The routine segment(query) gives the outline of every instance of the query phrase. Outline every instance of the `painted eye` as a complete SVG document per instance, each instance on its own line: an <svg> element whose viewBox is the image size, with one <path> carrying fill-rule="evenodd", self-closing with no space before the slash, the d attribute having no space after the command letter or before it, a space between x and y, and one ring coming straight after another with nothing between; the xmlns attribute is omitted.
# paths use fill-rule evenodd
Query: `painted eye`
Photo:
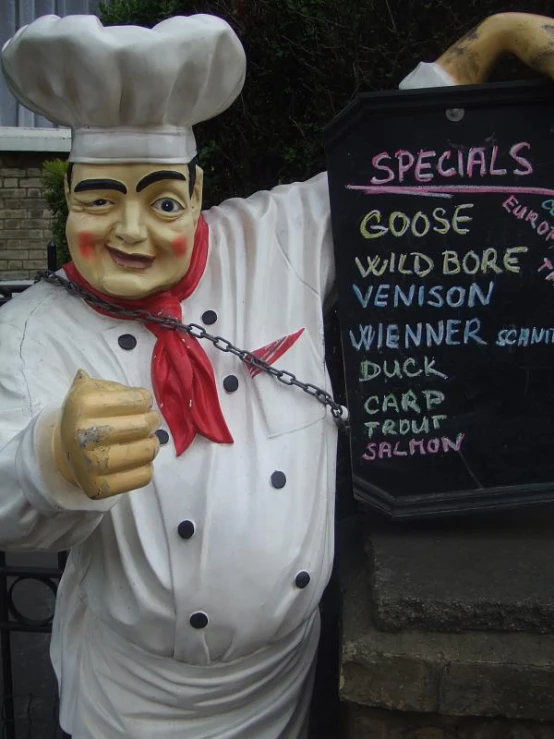
<svg viewBox="0 0 554 739"><path fill-rule="evenodd" d="M102 207L112 203L111 202L110 200L100 198L90 202L87 205L90 207Z"/></svg>
<svg viewBox="0 0 554 739"><path fill-rule="evenodd" d="M156 210L165 213L170 214L174 214L185 209L183 207L179 202L172 198L161 198L153 203L152 207Z"/></svg>

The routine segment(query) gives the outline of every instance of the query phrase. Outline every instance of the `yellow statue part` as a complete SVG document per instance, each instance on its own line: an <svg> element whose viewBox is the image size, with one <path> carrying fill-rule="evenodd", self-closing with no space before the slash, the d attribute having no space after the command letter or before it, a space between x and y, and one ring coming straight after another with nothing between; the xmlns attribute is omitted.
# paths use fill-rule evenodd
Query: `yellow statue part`
<svg viewBox="0 0 554 739"><path fill-rule="evenodd" d="M81 369L75 377L63 406L59 423L54 435L54 456L57 468L66 480L79 486L91 498L101 499L146 486L152 478L152 463L159 450L158 437L153 433L160 423L160 414L152 409L152 397L149 391L143 388L130 388L115 382L92 379Z"/></svg>
<svg viewBox="0 0 554 739"><path fill-rule="evenodd" d="M108 295L130 299L136 299L160 292L179 282L189 269L196 227L201 212L202 194L202 171L196 166L194 189L189 191L190 174L188 165L178 164L165 165L139 164L75 164L71 172L71 181L66 182L66 197L69 211L66 232L71 257L80 274L96 289Z"/></svg>
<svg viewBox="0 0 554 739"><path fill-rule="evenodd" d="M503 13L490 16L450 47L436 62L449 74L457 84L477 84L485 81L498 58L503 55L510 53L515 55L530 67L550 77L554 77L554 20L548 17L524 13Z"/></svg>
<svg viewBox="0 0 554 739"><path fill-rule="evenodd" d="M159 292L180 281L188 270L202 201L202 171L197 167L194 189L190 193L188 165L116 164L77 164L72 168L71 181L66 183L66 194L69 210L66 232L72 259L82 276L95 288L108 295L133 299ZM158 439L153 433L160 422L160 415L152 409L151 393L143 388L129 388L113 382L91 379L82 371L77 374L66 398L54 441L54 456L57 468L66 480L82 488L89 497L101 499L146 486L152 478L152 462L159 449Z"/></svg>

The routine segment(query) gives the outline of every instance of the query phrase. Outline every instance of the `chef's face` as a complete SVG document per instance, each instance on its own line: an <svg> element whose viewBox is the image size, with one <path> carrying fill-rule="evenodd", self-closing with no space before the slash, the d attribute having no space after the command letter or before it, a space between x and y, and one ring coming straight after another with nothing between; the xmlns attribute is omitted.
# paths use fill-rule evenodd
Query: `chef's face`
<svg viewBox="0 0 554 739"><path fill-rule="evenodd" d="M186 165L116 164L77 164L73 167L70 183L66 183L66 194L69 210L66 232L70 253L76 268L93 287L109 295L126 298L141 298L164 290L177 283L186 273L190 264L195 232L201 210L202 184L202 171L197 167L194 192L189 194L189 171Z"/></svg>

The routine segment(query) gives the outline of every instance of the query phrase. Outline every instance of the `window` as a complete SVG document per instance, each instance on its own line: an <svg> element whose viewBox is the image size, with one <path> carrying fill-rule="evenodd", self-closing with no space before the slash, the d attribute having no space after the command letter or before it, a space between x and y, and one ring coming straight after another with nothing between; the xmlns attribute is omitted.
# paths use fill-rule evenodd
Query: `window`
<svg viewBox="0 0 554 739"><path fill-rule="evenodd" d="M0 0L0 48L21 27L41 16L51 14L62 16L76 14L95 14L98 10L100 0ZM7 88L3 78L0 81L0 127L18 127L53 128L52 124L43 117L33 113L17 103Z"/></svg>

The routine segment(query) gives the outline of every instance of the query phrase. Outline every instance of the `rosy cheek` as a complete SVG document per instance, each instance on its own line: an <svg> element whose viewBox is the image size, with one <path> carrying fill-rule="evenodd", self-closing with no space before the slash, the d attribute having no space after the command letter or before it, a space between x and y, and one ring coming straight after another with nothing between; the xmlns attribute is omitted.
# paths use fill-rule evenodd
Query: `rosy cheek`
<svg viewBox="0 0 554 739"><path fill-rule="evenodd" d="M83 231L78 234L78 244L79 252L82 258L87 261L93 258L94 254L94 246L92 234L89 232Z"/></svg>
<svg viewBox="0 0 554 739"><path fill-rule="evenodd" d="M171 242L171 243L175 256L180 257L184 256L186 254L188 246L187 240L185 236L179 236Z"/></svg>

